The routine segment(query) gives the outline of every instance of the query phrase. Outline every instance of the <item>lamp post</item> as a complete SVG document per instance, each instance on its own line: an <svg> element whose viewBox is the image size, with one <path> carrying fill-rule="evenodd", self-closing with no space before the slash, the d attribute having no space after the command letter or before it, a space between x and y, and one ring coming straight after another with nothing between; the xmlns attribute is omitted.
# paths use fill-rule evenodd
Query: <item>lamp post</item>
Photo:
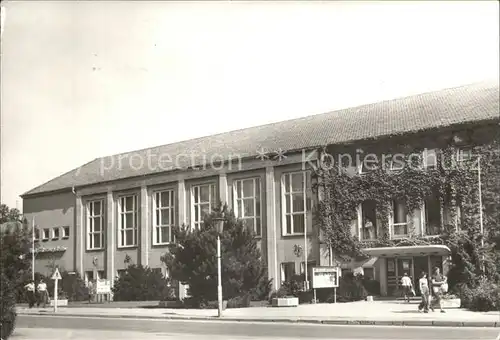
<svg viewBox="0 0 500 340"><path fill-rule="evenodd" d="M220 235L222 234L223 230L224 219L223 217L221 218L214 218L213 221L217 231L217 259L218 281L218 317L222 317L222 280L221 269L222 271L221 264L221 246Z"/></svg>

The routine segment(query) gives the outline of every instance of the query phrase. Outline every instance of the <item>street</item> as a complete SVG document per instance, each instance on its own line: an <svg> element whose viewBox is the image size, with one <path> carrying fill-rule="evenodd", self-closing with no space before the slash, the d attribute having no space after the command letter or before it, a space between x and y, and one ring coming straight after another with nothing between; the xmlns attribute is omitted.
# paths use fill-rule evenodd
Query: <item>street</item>
<svg viewBox="0 0 500 340"><path fill-rule="evenodd" d="M500 332L500 328L430 327L361 326L350 325L346 326L281 323L260 323L205 321L142 319L123 319L100 317L63 317L19 315L16 330L12 338L14 340L25 340L72 339L76 340L91 339L121 340L134 339L149 339L154 338L159 340L168 339L219 339L230 340L256 339L265 340L304 339L335 339L340 340L385 339L415 340L419 339L460 340L494 340Z"/></svg>

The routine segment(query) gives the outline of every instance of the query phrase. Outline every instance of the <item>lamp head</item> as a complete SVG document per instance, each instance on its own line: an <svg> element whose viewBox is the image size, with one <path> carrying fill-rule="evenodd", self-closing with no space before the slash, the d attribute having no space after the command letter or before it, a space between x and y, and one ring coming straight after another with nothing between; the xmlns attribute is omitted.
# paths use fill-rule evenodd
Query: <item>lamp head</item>
<svg viewBox="0 0 500 340"><path fill-rule="evenodd" d="M214 218L213 221L215 227L219 235L223 233L224 219L223 217L216 217L218 218Z"/></svg>

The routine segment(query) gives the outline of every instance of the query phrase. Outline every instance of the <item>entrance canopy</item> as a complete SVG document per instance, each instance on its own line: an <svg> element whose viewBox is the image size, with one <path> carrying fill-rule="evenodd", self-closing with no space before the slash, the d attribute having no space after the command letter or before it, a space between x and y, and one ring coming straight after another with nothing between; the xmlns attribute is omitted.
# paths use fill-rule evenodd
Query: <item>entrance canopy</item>
<svg viewBox="0 0 500 340"><path fill-rule="evenodd" d="M451 254L451 250L447 246L443 245L417 245L415 246L408 246L390 247L368 248L363 249L363 252L370 256L377 257L388 257L411 256L418 256L437 255L446 256Z"/></svg>

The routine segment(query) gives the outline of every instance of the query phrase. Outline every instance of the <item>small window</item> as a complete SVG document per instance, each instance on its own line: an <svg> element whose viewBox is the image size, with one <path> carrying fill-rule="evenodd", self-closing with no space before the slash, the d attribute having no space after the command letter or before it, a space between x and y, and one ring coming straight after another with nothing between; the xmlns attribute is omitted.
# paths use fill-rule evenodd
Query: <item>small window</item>
<svg viewBox="0 0 500 340"><path fill-rule="evenodd" d="M34 241L39 241L40 237L40 230L37 228L35 228L34 233Z"/></svg>
<svg viewBox="0 0 500 340"><path fill-rule="evenodd" d="M70 230L69 226L64 226L62 229L62 237L63 239L67 239L69 238Z"/></svg>
<svg viewBox="0 0 500 340"><path fill-rule="evenodd" d="M457 150L457 157L456 155L457 162L461 163L469 161L472 159L473 159L473 152L471 148L462 148Z"/></svg>
<svg viewBox="0 0 500 340"><path fill-rule="evenodd" d="M52 228L52 239L54 240L58 240L60 237L60 229L59 227L56 227Z"/></svg>
<svg viewBox="0 0 500 340"><path fill-rule="evenodd" d="M45 240L49 240L50 236L50 230L49 228L45 228L43 229L42 240L47 241Z"/></svg>

